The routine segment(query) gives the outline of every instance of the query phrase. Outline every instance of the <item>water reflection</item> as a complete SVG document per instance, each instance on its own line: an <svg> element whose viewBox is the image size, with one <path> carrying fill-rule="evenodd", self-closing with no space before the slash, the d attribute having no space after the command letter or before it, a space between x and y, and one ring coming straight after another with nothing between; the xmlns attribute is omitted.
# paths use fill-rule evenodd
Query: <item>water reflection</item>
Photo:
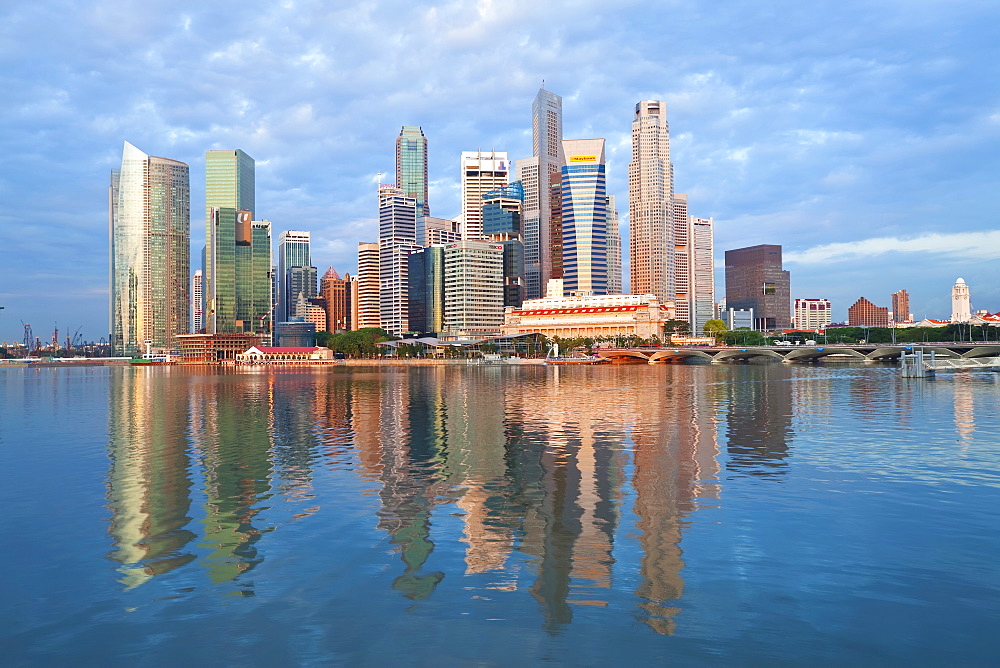
<svg viewBox="0 0 1000 668"><path fill-rule="evenodd" d="M799 385L782 378L777 379L769 372L770 366L750 364L732 368L732 378L724 387L724 402L727 408L726 419L729 462L726 467L729 471L764 477L777 477L787 472L788 444L792 437L792 407L796 404L792 393Z"/></svg>

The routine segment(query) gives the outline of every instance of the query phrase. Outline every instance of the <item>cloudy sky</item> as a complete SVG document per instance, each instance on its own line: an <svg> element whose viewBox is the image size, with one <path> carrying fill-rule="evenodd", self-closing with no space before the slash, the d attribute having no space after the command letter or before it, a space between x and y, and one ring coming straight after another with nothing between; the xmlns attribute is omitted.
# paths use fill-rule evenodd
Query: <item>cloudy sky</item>
<svg viewBox="0 0 1000 668"><path fill-rule="evenodd" d="M459 213L459 153L480 148L508 151L512 159L531 155L530 106L540 84L563 97L565 138L605 137L608 142L609 188L617 197L627 235L627 167L633 106L643 98L668 101L676 190L688 193L692 214L715 217L719 298L723 250L761 243L781 244L792 279L792 297L829 297L839 320L860 295L886 306L891 292L906 288L916 317L949 317L951 284L961 275L971 286L973 307L1000 311L1000 185L1000 4L957 0L677 1L330 1L38 0L0 3L0 239L0 340L21 340L21 319L47 337L55 324L95 340L107 334L107 184L126 139L147 153L185 161L191 166L192 258L197 258L204 240L204 151L242 147L257 161L257 215L284 229L312 230L314 264L354 273L357 241L375 240L375 174L394 172L394 140L403 124L422 125L430 143L431 208L435 216L451 217Z"/></svg>

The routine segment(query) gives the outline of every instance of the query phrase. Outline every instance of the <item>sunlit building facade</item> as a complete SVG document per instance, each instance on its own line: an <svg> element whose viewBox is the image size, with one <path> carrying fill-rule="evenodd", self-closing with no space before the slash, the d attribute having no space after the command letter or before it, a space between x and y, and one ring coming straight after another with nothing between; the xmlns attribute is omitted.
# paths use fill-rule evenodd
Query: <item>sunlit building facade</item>
<svg viewBox="0 0 1000 668"><path fill-rule="evenodd" d="M662 303L653 295L632 295L612 295L553 297L525 301L520 308L508 307L505 312L502 334L507 335L539 332L548 337L572 338L579 337L624 337L635 336L645 339L655 337L664 338L664 323L676 316L673 302Z"/></svg>
<svg viewBox="0 0 1000 668"><path fill-rule="evenodd" d="M673 167L670 158L670 140L667 119L667 106L665 101L643 101L636 104L632 130L632 159L629 165L630 290L634 294L654 294L662 302L675 300L675 226L672 213L674 197Z"/></svg>
<svg viewBox="0 0 1000 668"><path fill-rule="evenodd" d="M503 245L486 241L464 240L444 246L444 282L445 296L444 329L454 335L465 336L491 335L499 332L504 320L503 289Z"/></svg>
<svg viewBox="0 0 1000 668"><path fill-rule="evenodd" d="M488 192L508 185L510 173L510 165L507 152L489 151L467 151L461 153L462 227L462 240L478 240L483 238L482 197Z"/></svg>
<svg viewBox="0 0 1000 668"><path fill-rule="evenodd" d="M396 184L405 196L415 200L415 218L416 238L422 245L425 235L424 222L430 211L428 201L428 149L427 140L420 126L403 126L396 142Z"/></svg>
<svg viewBox="0 0 1000 668"><path fill-rule="evenodd" d="M566 161L561 170L562 257L564 290L571 295L578 294L608 294L607 227L607 202L605 164L605 139L563 140L563 151Z"/></svg>
<svg viewBox="0 0 1000 668"><path fill-rule="evenodd" d="M156 348L176 349L178 335L188 333L190 324L190 303L187 289L190 279L190 186L188 165L175 160L150 156L125 141L120 169L112 171L109 193L110 263L110 332L113 355L130 355L144 352L147 343Z"/></svg>

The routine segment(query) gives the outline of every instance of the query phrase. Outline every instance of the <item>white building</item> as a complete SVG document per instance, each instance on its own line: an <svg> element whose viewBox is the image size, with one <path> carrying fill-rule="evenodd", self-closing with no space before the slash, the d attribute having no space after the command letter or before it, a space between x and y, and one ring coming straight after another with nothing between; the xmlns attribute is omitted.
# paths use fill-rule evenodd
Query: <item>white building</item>
<svg viewBox="0 0 1000 668"><path fill-rule="evenodd" d="M815 330L823 328L832 323L832 313L830 301L826 299L806 298L798 298L794 301L793 324L797 329L810 330Z"/></svg>
<svg viewBox="0 0 1000 668"><path fill-rule="evenodd" d="M619 217L616 205L616 199L615 195L609 195L607 205L607 294L621 294L623 286L622 273L621 238L619 228Z"/></svg>
<svg viewBox="0 0 1000 668"><path fill-rule="evenodd" d="M958 278L952 289L952 309L951 322L956 323L963 323L971 320L971 306L969 288L966 284L963 278Z"/></svg>
<svg viewBox="0 0 1000 668"><path fill-rule="evenodd" d="M509 181L509 170L510 166L506 152L488 151L465 151L461 155L462 218L461 236L463 240L483 239L482 206L483 195L490 191L506 186Z"/></svg>
<svg viewBox="0 0 1000 668"><path fill-rule="evenodd" d="M707 321L716 318L714 283L714 219L689 216L687 232L689 255L688 267L689 277L689 310L692 334L701 334Z"/></svg>
<svg viewBox="0 0 1000 668"><path fill-rule="evenodd" d="M601 337L636 336L646 339L653 337L664 338L664 323L676 316L673 303L662 304L654 295L606 295L567 297L550 297L533 300L526 300L520 308L507 307L502 331L504 335L538 332L548 337L572 338L579 337Z"/></svg>
<svg viewBox="0 0 1000 668"><path fill-rule="evenodd" d="M351 286L351 302L354 316L352 320L352 329L356 330L368 328L377 328L381 326L380 315L379 290L380 274L380 259L379 244L371 242L360 242L358 246L358 273Z"/></svg>
<svg viewBox="0 0 1000 668"><path fill-rule="evenodd" d="M424 235L422 241L418 237L418 242L427 247L446 244L455 242L461 239L461 228L460 217L453 219L446 219L424 216Z"/></svg>
<svg viewBox="0 0 1000 668"><path fill-rule="evenodd" d="M204 303L203 274L202 270L196 270L192 278L191 287L192 333L199 333L203 328Z"/></svg>
<svg viewBox="0 0 1000 668"><path fill-rule="evenodd" d="M444 246L444 328L450 335L471 336L488 336L498 333L504 321L503 266L503 245L487 241L463 240Z"/></svg>

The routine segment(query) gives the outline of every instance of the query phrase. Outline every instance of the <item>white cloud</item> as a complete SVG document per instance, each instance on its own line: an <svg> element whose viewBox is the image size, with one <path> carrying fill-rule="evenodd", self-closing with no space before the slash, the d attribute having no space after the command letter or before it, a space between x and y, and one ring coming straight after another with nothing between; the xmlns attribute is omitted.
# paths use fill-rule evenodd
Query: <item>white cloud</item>
<svg viewBox="0 0 1000 668"><path fill-rule="evenodd" d="M785 252L783 258L786 262L800 264L813 264L869 258L889 253L926 253L951 256L964 257L976 261L1000 259L1000 230L976 232L963 232L948 234L935 233L909 238L883 237L822 245L800 251Z"/></svg>

